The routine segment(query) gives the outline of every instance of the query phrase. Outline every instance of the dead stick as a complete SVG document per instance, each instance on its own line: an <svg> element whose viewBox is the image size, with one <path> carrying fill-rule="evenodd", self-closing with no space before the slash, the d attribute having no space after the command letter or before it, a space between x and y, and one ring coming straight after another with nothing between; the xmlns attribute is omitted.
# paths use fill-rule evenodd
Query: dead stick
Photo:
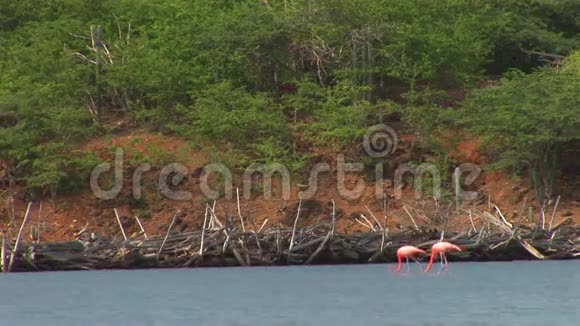
<svg viewBox="0 0 580 326"><path fill-rule="evenodd" d="M518 236L518 240L521 246L523 247L530 253L537 258L542 260L545 259L545 256L543 255L535 248L525 240L523 239L519 239L519 237Z"/></svg>
<svg viewBox="0 0 580 326"><path fill-rule="evenodd" d="M180 211L179 209L175 214L168 228L167 232L163 241L161 245L157 254L157 260L159 260L160 255L166 242L168 238L172 227L176 220L177 216Z"/></svg>
<svg viewBox="0 0 580 326"><path fill-rule="evenodd" d="M367 228L371 228L369 229L373 230L372 226L368 225L367 223L363 223L362 221L357 218L355 218L355 221L361 225Z"/></svg>
<svg viewBox="0 0 580 326"><path fill-rule="evenodd" d="M253 233L255 238L258 249L258 252L260 256L260 259L263 260L263 250L260 243L259 239L258 234L254 229Z"/></svg>
<svg viewBox="0 0 580 326"><path fill-rule="evenodd" d="M235 247L232 247L233 251L234 254L237 260L241 267L242 266L246 266L246 262L245 261L239 252Z"/></svg>
<svg viewBox="0 0 580 326"><path fill-rule="evenodd" d="M114 213L120 228L125 241L128 239L121 222L120 218L116 209L115 207L114 209Z"/></svg>
<svg viewBox="0 0 580 326"><path fill-rule="evenodd" d="M38 218L37 225L37 243L40 243L40 237L41 223L42 209L43 205L43 201L41 201L39 208Z"/></svg>
<svg viewBox="0 0 580 326"><path fill-rule="evenodd" d="M268 219L265 219L263 223L257 232L258 234L262 232L263 228L264 228L268 221Z"/></svg>
<svg viewBox="0 0 580 326"><path fill-rule="evenodd" d="M445 219L444 222L440 238L440 241L443 241L445 234L446 227L449 219L450 218L449 214Z"/></svg>
<svg viewBox="0 0 580 326"><path fill-rule="evenodd" d="M279 257L281 252L280 243L280 225L278 222L276 232L276 241L277 255L279 259Z"/></svg>
<svg viewBox="0 0 580 326"><path fill-rule="evenodd" d="M329 231L323 241L310 257L306 260L304 264L310 264L323 249L330 238L331 236L331 231Z"/></svg>
<svg viewBox="0 0 580 326"><path fill-rule="evenodd" d="M85 226L78 232L74 234L75 236L76 237L77 237L86 232L88 228L89 224L90 223L86 222Z"/></svg>
<svg viewBox="0 0 580 326"><path fill-rule="evenodd" d="M302 200L300 198L299 203L297 210L297 214L294 222L293 229L288 252L288 258L290 257L294 243L295 234L296 232L297 224L299 217L300 213L301 205Z"/></svg>
<svg viewBox="0 0 580 326"><path fill-rule="evenodd" d="M245 244L242 239L237 240L240 242L241 246L241 248L244 252L246 260L245 259L247 267L248 266L251 266L251 260L248 249L247 248Z"/></svg>
<svg viewBox="0 0 580 326"><path fill-rule="evenodd" d="M147 241L148 239L148 237L144 228L139 218L136 215L134 216L144 236Z"/></svg>
<svg viewBox="0 0 580 326"><path fill-rule="evenodd" d="M336 220L336 205L334 199L332 199L333 210L332 211L332 222L331 233L331 237L333 237L334 236Z"/></svg>
<svg viewBox="0 0 580 326"><path fill-rule="evenodd" d="M200 246L199 255L203 255L204 243L205 233L206 229L207 219L209 209L209 205L206 204L206 210L203 224L201 238L200 242Z"/></svg>
<svg viewBox="0 0 580 326"><path fill-rule="evenodd" d="M504 223L511 228L513 228L513 225L506 220L506 219L500 210L497 206L494 206L494 207L498 213Z"/></svg>
<svg viewBox="0 0 580 326"><path fill-rule="evenodd" d="M414 219L406 207L406 206L403 205L403 208L404 210L407 214L411 220L415 229L418 230L419 230L419 229Z"/></svg>
<svg viewBox="0 0 580 326"><path fill-rule="evenodd" d="M217 200L214 200L214 202L210 212L211 213L210 218L211 216L210 221L211 227L209 228L213 228L215 227L214 224L216 223L217 217L214 212L215 212L215 208L217 203ZM223 224L222 226L220 222L220 227L223 227Z"/></svg>
<svg viewBox="0 0 580 326"><path fill-rule="evenodd" d="M245 233L245 228L244 223L241 212L240 204L239 193L239 188L236 188L237 196L237 205L238 213L241 223L243 233L244 231Z"/></svg>
<svg viewBox="0 0 580 326"><path fill-rule="evenodd" d="M563 225L573 220L571 217L568 217L563 220L555 224L552 229L553 231L558 229L559 228Z"/></svg>
<svg viewBox="0 0 580 326"><path fill-rule="evenodd" d="M471 210L468 211L470 221L473 229L475 233L476 232L477 234L477 230L474 223L472 215Z"/></svg>
<svg viewBox="0 0 580 326"><path fill-rule="evenodd" d="M382 236L380 250L381 253L384 249L385 237L386 239L386 233L388 232L387 225L387 216L385 216L384 219L384 223Z"/></svg>
<svg viewBox="0 0 580 326"><path fill-rule="evenodd" d="M560 196L558 196L552 213L551 218L549 225L549 229L551 232L552 228L552 224L554 220L555 215L560 198Z"/></svg>
<svg viewBox="0 0 580 326"><path fill-rule="evenodd" d="M17 255L19 248L22 233L29 218L30 214L30 210L32 206L33 202L29 202L26 212L17 237L13 251L12 251L8 267L8 272L11 272L14 262L16 254Z"/></svg>
<svg viewBox="0 0 580 326"><path fill-rule="evenodd" d="M6 231L4 230L2 230L2 237L1 252L1 256L2 272L5 273L7 272L6 257L6 250L7 242Z"/></svg>
<svg viewBox="0 0 580 326"><path fill-rule="evenodd" d="M229 244L230 240L230 233L228 233L224 228L224 232L226 233L226 238L222 247L222 253L225 253Z"/></svg>
<svg viewBox="0 0 580 326"><path fill-rule="evenodd" d="M218 224L220 228L223 228L223 224L219 220L217 217L215 213L215 201L214 203L214 208L209 208L209 211L211 215L211 217L210 221L214 221ZM213 228L213 224L212 222L212 226Z"/></svg>
<svg viewBox="0 0 580 326"><path fill-rule="evenodd" d="M383 230L383 229L380 223L373 213L372 212L368 207L366 204L365 207L369 213L381 230Z"/></svg>
<svg viewBox="0 0 580 326"><path fill-rule="evenodd" d="M376 229L375 228L369 220L362 214L360 214L361 216L366 222L372 230L374 232L376 232Z"/></svg>

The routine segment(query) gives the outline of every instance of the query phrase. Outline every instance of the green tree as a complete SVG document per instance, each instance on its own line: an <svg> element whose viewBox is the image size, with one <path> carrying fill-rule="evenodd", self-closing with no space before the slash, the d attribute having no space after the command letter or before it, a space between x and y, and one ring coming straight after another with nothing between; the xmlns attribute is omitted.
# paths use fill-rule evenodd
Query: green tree
<svg viewBox="0 0 580 326"><path fill-rule="evenodd" d="M517 172L528 171L538 194L538 199L542 202L546 199L552 197L557 189L562 153L565 149L576 148L580 142L580 89L579 56L576 51L559 69L546 67L537 70L530 74L515 71L507 74L501 81L501 85L480 90L467 99L462 110L450 114L451 120L463 122L481 136L495 160L494 167L511 167Z"/></svg>

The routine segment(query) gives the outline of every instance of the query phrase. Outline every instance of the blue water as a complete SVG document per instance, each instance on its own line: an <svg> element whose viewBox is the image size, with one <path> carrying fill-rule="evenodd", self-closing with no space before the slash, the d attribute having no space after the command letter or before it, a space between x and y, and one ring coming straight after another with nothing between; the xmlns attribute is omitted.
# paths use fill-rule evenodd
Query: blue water
<svg viewBox="0 0 580 326"><path fill-rule="evenodd" d="M410 274L400 275L392 273L393 264L348 266L223 268L164 270L18 273L0 275L0 325L239 325L265 326L278 325L478 325L580 325L580 261L547 262L461 263L450 263L448 270L440 275L421 273L415 263Z"/></svg>

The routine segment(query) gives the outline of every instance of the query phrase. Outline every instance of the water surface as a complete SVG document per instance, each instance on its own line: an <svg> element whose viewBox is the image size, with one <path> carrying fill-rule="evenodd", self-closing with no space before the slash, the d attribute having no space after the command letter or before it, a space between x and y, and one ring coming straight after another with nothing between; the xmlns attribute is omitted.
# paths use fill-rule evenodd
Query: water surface
<svg viewBox="0 0 580 326"><path fill-rule="evenodd" d="M580 261L559 261L543 262L524 262L478 263L451 263L447 271L437 276L437 268L430 274L421 273L415 263L408 275L399 275L392 272L393 264L303 267L197 268L192 269L18 273L0 275L0 291L3 295L0 305L1 325L240 325L265 326L288 325L459 325L577 325L580 318Z"/></svg>

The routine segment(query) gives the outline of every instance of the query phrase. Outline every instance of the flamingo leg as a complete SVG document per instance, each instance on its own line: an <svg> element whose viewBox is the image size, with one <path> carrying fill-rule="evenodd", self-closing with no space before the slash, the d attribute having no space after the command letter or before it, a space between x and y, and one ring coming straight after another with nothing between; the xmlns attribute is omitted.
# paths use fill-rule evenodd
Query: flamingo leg
<svg viewBox="0 0 580 326"><path fill-rule="evenodd" d="M421 262L416 258L413 258L415 262L419 265L421 270L423 269Z"/></svg>
<svg viewBox="0 0 580 326"><path fill-rule="evenodd" d="M399 272L401 268L402 264L401 256L398 255L397 257L398 263L396 268L395 269L396 272Z"/></svg>
<svg viewBox="0 0 580 326"><path fill-rule="evenodd" d="M444 269L444 257L443 253L439 253L440 261L440 270L438 272L438 276Z"/></svg>
<svg viewBox="0 0 580 326"><path fill-rule="evenodd" d="M433 264L435 258L435 254L433 253L432 253L429 259L428 264L425 270L424 271L424 272L428 272L431 268Z"/></svg>
<svg viewBox="0 0 580 326"><path fill-rule="evenodd" d="M445 254L444 256L443 254L443 257L445 262L444 266L446 270L448 266L448 261Z"/></svg>
<svg viewBox="0 0 580 326"><path fill-rule="evenodd" d="M407 256L406 258L406 262L407 272L410 272L409 258Z"/></svg>

